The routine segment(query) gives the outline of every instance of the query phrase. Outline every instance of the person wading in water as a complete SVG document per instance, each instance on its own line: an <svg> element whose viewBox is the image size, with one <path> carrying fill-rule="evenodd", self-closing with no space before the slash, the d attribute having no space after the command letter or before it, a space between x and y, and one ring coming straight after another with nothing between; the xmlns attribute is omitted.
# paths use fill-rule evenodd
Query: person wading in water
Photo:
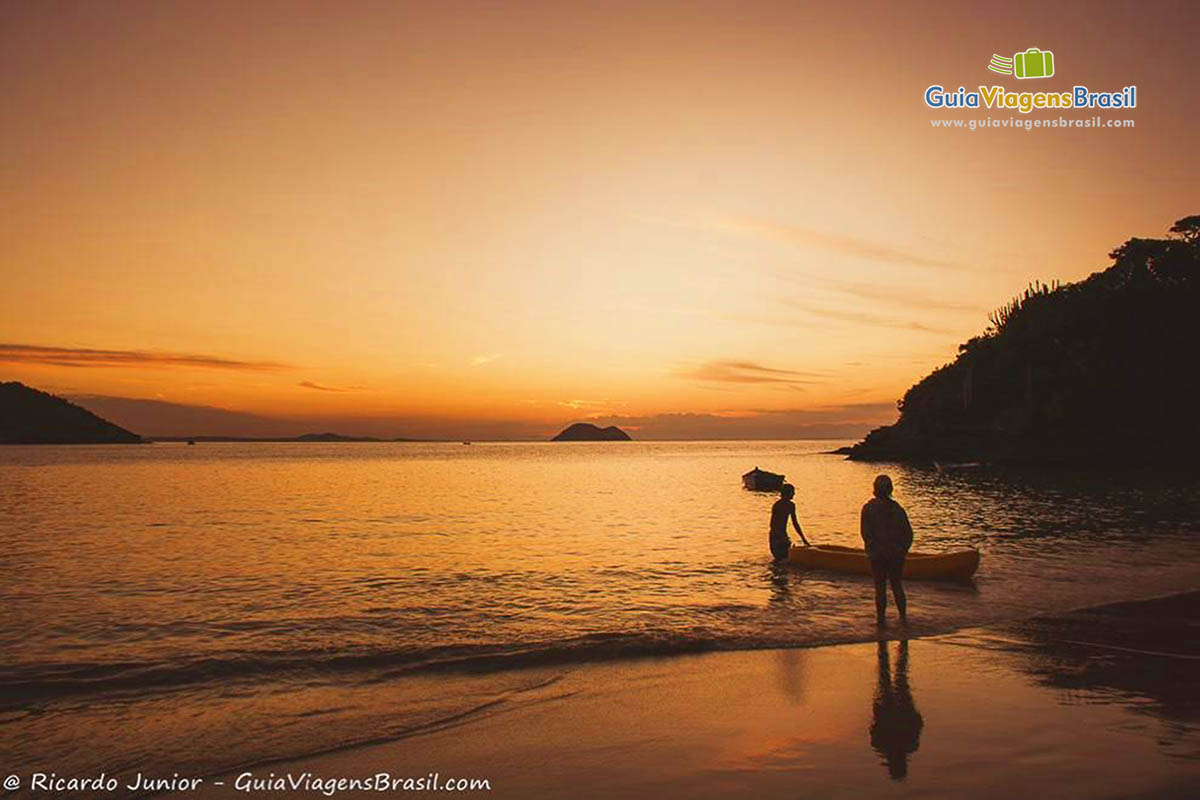
<svg viewBox="0 0 1200 800"><path fill-rule="evenodd" d="M810 546L797 520L795 504L792 499L796 493L793 485L784 483L780 489L781 498L773 504L771 512L769 538L769 544L772 555L776 561L784 561L788 559L791 543L787 530L787 525L789 517L804 546Z"/></svg>
<svg viewBox="0 0 1200 800"><path fill-rule="evenodd" d="M901 580L906 557L913 540L913 531L905 511L892 497L893 485L889 475L880 475L875 479L873 489L874 497L864 504L861 514L861 533L874 579L877 623L880 627L886 625L887 585L890 582L901 623L907 623L907 610L906 597Z"/></svg>

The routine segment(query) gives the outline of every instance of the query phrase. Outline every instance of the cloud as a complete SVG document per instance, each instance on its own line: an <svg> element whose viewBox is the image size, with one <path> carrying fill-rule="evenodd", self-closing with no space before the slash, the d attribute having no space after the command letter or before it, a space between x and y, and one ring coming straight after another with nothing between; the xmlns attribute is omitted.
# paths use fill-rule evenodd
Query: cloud
<svg viewBox="0 0 1200 800"><path fill-rule="evenodd" d="M760 237L795 245L823 250L869 260L907 264L925 267L959 269L963 268L963 264L909 252L855 237L825 232L803 227L786 225L768 221L743 218L726 218L718 223L719 227L728 231Z"/></svg>
<svg viewBox="0 0 1200 800"><path fill-rule="evenodd" d="M342 393L360 391L366 387L357 386L341 387L324 385L309 381L300 381L297 385L301 387L326 392Z"/></svg>
<svg viewBox="0 0 1200 800"><path fill-rule="evenodd" d="M862 312L837 310L796 303L791 306L804 313L814 316L872 326L896 329L910 330L941 335L951 335L953 331L941 328L933 327L917 321L906 321L884 316Z"/></svg>
<svg viewBox="0 0 1200 800"><path fill-rule="evenodd" d="M833 283L833 289L860 298L885 302L909 308L924 310L980 313L987 311L976 305L937 299L913 294L906 290L866 284Z"/></svg>
<svg viewBox="0 0 1200 800"><path fill-rule="evenodd" d="M321 431L388 438L401 436L439 440L545 440L563 428L571 418L560 420L473 419L416 415L271 417L237 410L157 400L98 395L68 395L69 399L125 428L146 436L288 436ZM828 438L856 439L878 425L896 421L896 404L890 403L854 403L803 409L769 409L729 410L704 413L663 413L640 416L615 414L587 416L595 425L618 425L642 440L705 440Z"/></svg>
<svg viewBox="0 0 1200 800"><path fill-rule="evenodd" d="M557 405L563 406L577 410L590 410L605 409L615 406L620 406L625 405L624 401L617 401L605 399L597 400L575 399L564 401L558 401Z"/></svg>
<svg viewBox="0 0 1200 800"><path fill-rule="evenodd" d="M485 365L503 357L504 353L496 353L498 354L483 355L479 355L473 358L470 365L473 367Z"/></svg>
<svg viewBox="0 0 1200 800"><path fill-rule="evenodd" d="M894 415L898 412L894 402L870 402L868 403L846 403L802 409L753 409L743 413L759 416L772 415L787 417L802 418L807 421L820 421L873 418L881 414Z"/></svg>
<svg viewBox="0 0 1200 800"><path fill-rule="evenodd" d="M614 425L636 432L638 440L672 440L705 439L720 440L757 439L856 439L877 426L894 422L898 414L895 403L859 403L804 409L762 409L745 411L700 413L666 413L644 416L626 416L616 415L592 418L593 423L601 426Z"/></svg>
<svg viewBox="0 0 1200 800"><path fill-rule="evenodd" d="M822 382L826 375L819 373L813 373L768 367L749 361L730 360L726 361L710 361L698 366L677 370L674 374L678 377L706 382L745 384L776 384L798 387Z"/></svg>
<svg viewBox="0 0 1200 800"><path fill-rule="evenodd" d="M171 402L158 399L144 399L102 395L87 394L68 396L70 400L114 423L145 436L185 436L208 435L235 436L293 436L314 430L301 424L251 413L210 406Z"/></svg>
<svg viewBox="0 0 1200 800"><path fill-rule="evenodd" d="M809 288L816 286L855 297L909 309L924 311L968 312L978 314L986 313L988 309L975 304L959 302L915 294L906 286L891 286L875 283L851 282L800 274L781 268L774 270L774 274L780 279Z"/></svg>
<svg viewBox="0 0 1200 800"><path fill-rule="evenodd" d="M265 361L244 361L209 355L186 354L161 351L121 350L106 350L86 348L70 348L8 343L0 345L0 363L19 364L34 364L86 368L205 368L264 372L290 369L291 365Z"/></svg>

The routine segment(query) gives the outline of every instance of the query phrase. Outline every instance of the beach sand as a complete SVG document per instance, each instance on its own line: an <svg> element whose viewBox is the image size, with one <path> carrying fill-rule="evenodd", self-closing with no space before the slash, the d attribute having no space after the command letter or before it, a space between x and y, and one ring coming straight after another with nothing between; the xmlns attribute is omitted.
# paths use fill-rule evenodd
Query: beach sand
<svg viewBox="0 0 1200 800"><path fill-rule="evenodd" d="M1009 798L1198 797L1200 791L1200 593L1122 604L919 639L801 649L714 653L532 671L523 689L511 692L469 715L390 741L252 769L254 779L365 778L385 771L394 777L478 778L490 781L491 790L473 795L510 798L793 797L834 798L872 796ZM235 773L207 783L199 793L209 797L244 796ZM371 792L377 798L404 792Z"/></svg>

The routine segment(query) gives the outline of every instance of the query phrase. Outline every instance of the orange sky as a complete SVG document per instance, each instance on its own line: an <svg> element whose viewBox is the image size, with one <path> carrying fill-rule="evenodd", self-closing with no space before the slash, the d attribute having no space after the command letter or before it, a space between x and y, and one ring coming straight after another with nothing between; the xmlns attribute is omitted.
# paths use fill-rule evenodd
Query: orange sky
<svg viewBox="0 0 1200 800"><path fill-rule="evenodd" d="M1075 280L1107 265L1106 252L1131 235L1154 236L1197 208L1195 4L951 4L912 11L903 4L450 2L6 3L0 6L0 251L3 255L0 375L58 393L144 399L244 412L244 432L322 428L389 436L540 437L575 419L597 417L654 437L852 435L893 418L896 397L986 325L986 313L1034 279ZM932 117L1016 117L1008 111L932 112L921 99L930 83L1037 90L1138 88L1139 109L1102 115L1136 120L1134 130L932 130ZM985 70L990 57L1035 46L1054 50L1058 75L1040 82L1002 78ZM226 433L217 422L191 431L109 404L114 419L142 433Z"/></svg>

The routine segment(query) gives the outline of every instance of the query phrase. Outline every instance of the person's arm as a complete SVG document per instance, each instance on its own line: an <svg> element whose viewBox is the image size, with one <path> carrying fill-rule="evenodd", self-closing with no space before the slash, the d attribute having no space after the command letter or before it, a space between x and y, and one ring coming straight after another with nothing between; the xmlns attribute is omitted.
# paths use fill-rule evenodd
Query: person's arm
<svg viewBox="0 0 1200 800"><path fill-rule="evenodd" d="M791 513L791 518L793 525L801 540L805 546L811 546L805 537L797 518L795 507L793 506Z"/></svg>
<svg viewBox="0 0 1200 800"><path fill-rule="evenodd" d="M864 504L860 516L860 533L866 550L870 552L873 540L873 533L871 529L870 515L868 513L868 505Z"/></svg>
<svg viewBox="0 0 1200 800"><path fill-rule="evenodd" d="M906 553L912 546L914 535L910 522L904 509L900 506L900 516L902 532L905 544L904 549Z"/></svg>

